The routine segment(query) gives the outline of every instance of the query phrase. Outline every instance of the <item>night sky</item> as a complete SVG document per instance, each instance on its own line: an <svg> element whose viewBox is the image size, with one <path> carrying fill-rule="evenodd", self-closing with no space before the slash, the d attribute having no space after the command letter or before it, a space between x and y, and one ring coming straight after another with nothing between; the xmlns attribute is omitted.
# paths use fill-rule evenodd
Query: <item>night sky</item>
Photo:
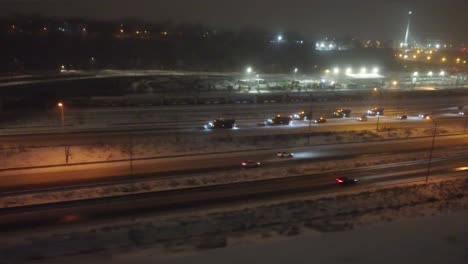
<svg viewBox="0 0 468 264"><path fill-rule="evenodd" d="M64 17L80 17L113 20L131 17L152 21L199 22L222 28L235 28L253 25L280 32L290 29L299 31L311 37L328 35L333 36L353 35L366 38L393 39L397 40L402 38L408 10L415 10L413 29L416 36L468 41L468 0L228 0L168 0L164 1L152 0L0 0L0 15L11 15L17 13L36 13Z"/></svg>

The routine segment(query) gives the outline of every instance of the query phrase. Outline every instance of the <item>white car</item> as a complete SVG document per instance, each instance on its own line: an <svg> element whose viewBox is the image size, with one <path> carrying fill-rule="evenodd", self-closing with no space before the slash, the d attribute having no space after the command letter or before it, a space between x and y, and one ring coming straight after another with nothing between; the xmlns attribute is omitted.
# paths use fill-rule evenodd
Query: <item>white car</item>
<svg viewBox="0 0 468 264"><path fill-rule="evenodd" d="M294 154L289 152L277 152L277 157L282 158L293 158L294 156Z"/></svg>
<svg viewBox="0 0 468 264"><path fill-rule="evenodd" d="M363 122L368 121L368 120L367 116L364 116L364 115L356 119L359 121Z"/></svg>

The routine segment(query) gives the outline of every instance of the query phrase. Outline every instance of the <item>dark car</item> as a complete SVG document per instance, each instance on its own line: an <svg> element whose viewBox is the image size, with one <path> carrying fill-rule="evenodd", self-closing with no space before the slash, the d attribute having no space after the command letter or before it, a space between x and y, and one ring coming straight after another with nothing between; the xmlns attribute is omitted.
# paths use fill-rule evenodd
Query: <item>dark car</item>
<svg viewBox="0 0 468 264"><path fill-rule="evenodd" d="M408 117L405 115L400 115L396 118L399 120L407 120Z"/></svg>
<svg viewBox="0 0 468 264"><path fill-rule="evenodd" d="M255 161L249 160L247 161L243 161L241 164L242 168L256 168L260 166L261 164L262 163Z"/></svg>
<svg viewBox="0 0 468 264"><path fill-rule="evenodd" d="M313 123L317 124L321 123L325 123L328 121L323 117L321 117L318 119L313 120Z"/></svg>
<svg viewBox="0 0 468 264"><path fill-rule="evenodd" d="M352 185L357 183L358 181L357 179L346 177L337 177L335 180L337 184L342 185Z"/></svg>

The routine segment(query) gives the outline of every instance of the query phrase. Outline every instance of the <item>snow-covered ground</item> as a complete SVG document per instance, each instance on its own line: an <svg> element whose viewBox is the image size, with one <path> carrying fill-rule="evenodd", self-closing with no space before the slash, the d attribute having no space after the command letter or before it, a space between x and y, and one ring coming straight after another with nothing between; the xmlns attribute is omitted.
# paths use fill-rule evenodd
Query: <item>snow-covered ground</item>
<svg viewBox="0 0 468 264"><path fill-rule="evenodd" d="M1 262L10 263L32 262L37 263L165 263L310 263L313 259L320 263L467 263L468 232L466 224L468 208L468 182L466 178L433 182L427 184L408 184L401 186L341 194L310 195L279 200L261 201L232 205L221 208L199 208L169 213L140 216L123 216L117 219L72 226L4 233L0 245Z"/></svg>
<svg viewBox="0 0 468 264"><path fill-rule="evenodd" d="M133 159L171 156L184 154L189 155L205 153L237 151L276 147L293 147L304 146L308 145L308 139L305 135L269 136L262 135L254 136L212 135L208 134L201 136L171 134L167 135L133 138L132 145ZM0 169L58 165L66 164L66 147L33 147L19 146L12 148L0 148ZM427 128L399 129L388 129L382 128L382 132L368 131L332 132L311 136L310 145L358 142L388 139L396 139L426 136L431 136L432 130ZM130 146L129 139L125 138L122 143L108 142L104 141L98 144L70 146L68 160L68 164L74 164L121 160L129 158ZM440 135L460 132L448 130L439 130Z"/></svg>

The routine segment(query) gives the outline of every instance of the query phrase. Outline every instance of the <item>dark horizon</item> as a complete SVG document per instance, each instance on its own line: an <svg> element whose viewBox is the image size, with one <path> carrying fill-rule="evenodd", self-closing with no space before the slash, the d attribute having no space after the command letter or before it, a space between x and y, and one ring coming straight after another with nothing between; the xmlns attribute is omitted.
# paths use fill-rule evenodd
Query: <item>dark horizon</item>
<svg viewBox="0 0 468 264"><path fill-rule="evenodd" d="M275 31L280 34L291 30L300 32L308 37L340 36L349 35L367 38L398 41L403 38L404 30L407 20L407 10L414 10L414 14L411 31L415 39L431 37L435 39L462 41L468 41L468 36L465 27L468 23L468 19L463 12L468 9L468 3L463 0L450 0L446 1L434 0L423 1L413 0L386 1L382 0L356 0L352 1L330 0L318 0L314 1L298 0L287 1L269 0L258 0L254 2L243 0L232 2L221 3L215 0L204 0L196 2L184 0L175 0L168 3L164 1L136 0L131 2L123 0L101 0L96 3L90 0L75 1L71 0L0 0L0 16L11 16L17 14L37 14L65 18L77 17L96 20L122 20L126 18L134 18L151 22L172 21L176 23L200 23L222 28L230 28L235 29L248 26L253 26Z"/></svg>

